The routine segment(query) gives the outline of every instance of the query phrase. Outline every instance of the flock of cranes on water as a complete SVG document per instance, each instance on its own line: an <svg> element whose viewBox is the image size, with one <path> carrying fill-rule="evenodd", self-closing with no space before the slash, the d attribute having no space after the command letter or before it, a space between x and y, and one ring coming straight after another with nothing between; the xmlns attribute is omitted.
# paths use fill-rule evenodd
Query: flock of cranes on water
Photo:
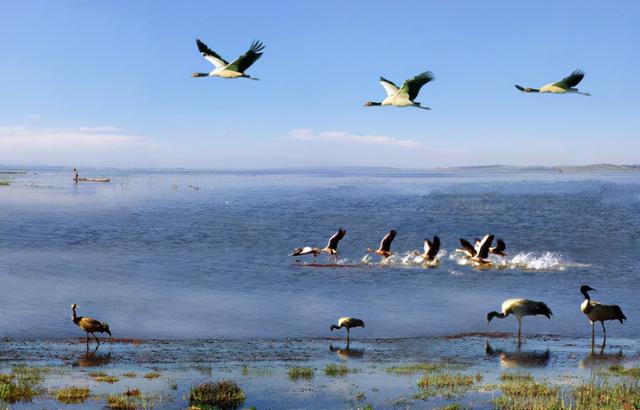
<svg viewBox="0 0 640 410"><path fill-rule="evenodd" d="M197 46L204 59L213 65L214 69L207 73L193 73L191 77L218 77L230 79L236 78L257 79L245 73L262 55L262 50L266 47L260 41L254 41L247 52L230 63L224 59L199 39L195 39ZM381 76L379 81L388 96L380 102L368 101L364 106L379 106L412 107L428 110L432 109L423 105L415 100L424 85L434 80L433 72L427 71L404 81L400 87ZM527 93L535 92L540 93L566 94L570 93L588 96L591 94L581 92L575 87L581 82L585 74L582 70L574 70L570 75L559 81L545 85L537 89L515 85L518 90Z"/></svg>
<svg viewBox="0 0 640 410"><path fill-rule="evenodd" d="M486 234L482 239L475 239L474 246L464 238L460 238L460 243L463 248L455 249L470 260L477 266L488 267L493 263L488 259L490 254L501 256L507 256L506 249L506 243L501 239L496 239L496 246L492 246L495 235ZM326 246L322 248L310 246L299 247L294 249L290 256L297 256L312 255L315 261L320 254L325 253L329 255L333 262L338 262L338 248L339 242L346 236L346 230L340 228L335 234L330 237ZM439 263L437 256L440 250L441 241L437 235L430 239L424 239L423 246L425 251L416 254L427 264L434 265ZM391 245L397 234L396 230L390 230L383 238L380 243L378 249L367 248L367 253L371 253L379 255L383 263L394 254L391 250Z"/></svg>
<svg viewBox="0 0 640 410"><path fill-rule="evenodd" d="M607 305L591 299L589 293L596 290L584 284L579 290L585 298L580 308L590 322L592 329L592 349L595 343L595 324L600 321L603 331L603 349L606 342L606 331L604 321L617 320L622 324L627 319L619 305ZM553 314L547 303L521 298L512 298L504 301L501 306L501 310L488 312L486 316L488 324L495 318L502 319L513 315L518 321L518 342L522 334L522 319L526 316L543 315L550 319ZM491 262L486 259L490 253L502 256L506 255L506 243L499 238L495 247L491 246L493 242L494 236L489 234L475 241L475 246L463 239L460 240L462 247L459 251L478 264L483 265ZM93 336L99 347L100 343L95 333L106 333L111 336L109 325L89 317L76 316L77 304L71 304L73 323L86 332L87 350L89 346L89 335ZM335 234L331 236L326 246L322 248L307 246L295 249L291 256L310 255L316 257L322 253L327 253L332 258L337 258L339 242L346 236L346 230L340 228ZM358 327L366 327L362 319L351 317L340 317L336 324L330 325L330 331L346 328L347 334L347 346L350 341L350 329ZM398 233L394 230L390 230L383 238L378 249L367 249L368 252L380 255L384 260L392 255L391 244ZM440 240L438 236L434 236L432 240L424 239L424 253L418 255L428 262L435 261L440 248Z"/></svg>
<svg viewBox="0 0 640 410"><path fill-rule="evenodd" d="M264 44L258 41L253 42L248 51L230 63L225 60L198 38L196 44L204 59L213 65L214 69L207 73L193 73L191 77L209 77L257 79L245 73L263 54ZM424 85L434 80L434 75L428 70L407 80L400 86L380 76L380 82L388 97L379 102L368 101L364 106L380 106L413 107L431 110L415 100ZM526 316L542 315L551 318L553 311L543 302L518 298L505 300L502 304L500 312L494 311L488 313L486 317L488 322L495 318L503 319L511 315L518 320L518 338L521 338L522 318ZM592 328L592 347L595 341L595 323L600 321L606 343L606 330L603 322L610 320L619 320L621 324L627 319L618 305L606 305L591 299L588 292L595 290L585 285L579 288L585 299L580 308L590 321ZM464 239L460 239L461 247L458 251L480 266L491 264L487 259L490 254L506 256L506 243L502 240L497 238L496 245L492 247L494 236L489 234L480 239L476 239L474 245ZM584 77L584 72L576 70L560 81L545 85L537 89L515 85L519 91L527 93L542 93L591 95L579 91L576 87ZM109 325L89 317L76 316L77 305L72 303L72 322L86 333L86 342L88 350L90 340L89 335L93 336L99 346L100 342L95 333L105 333L111 336ZM324 252L337 261L339 242L345 237L346 231L341 227L329 240L326 246L322 248L308 246L296 248L290 256L313 255L314 259ZM437 263L437 256L440 249L440 240L437 235L430 240L424 239L424 252L418 255L427 263ZM381 256L383 261L392 256L391 245L397 233L394 229L385 235L377 249L367 249L367 253L374 253ZM350 340L350 329L365 326L364 320L351 317L340 317L336 324L330 325L330 331L343 329L347 330L347 344Z"/></svg>

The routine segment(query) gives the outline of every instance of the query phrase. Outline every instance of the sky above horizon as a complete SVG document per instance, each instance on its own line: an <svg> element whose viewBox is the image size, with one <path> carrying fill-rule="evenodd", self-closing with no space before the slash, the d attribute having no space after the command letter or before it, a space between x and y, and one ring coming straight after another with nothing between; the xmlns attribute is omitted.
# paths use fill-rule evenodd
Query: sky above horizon
<svg viewBox="0 0 640 410"><path fill-rule="evenodd" d="M518 165L569 165L593 163L640 163L640 122L636 97L640 92L640 83L634 77L640 70L640 3L635 1L495 2L458 1L450 2L402 1L245 2L239 3L148 1L32 1L6 0L0 3L0 164L133 167L242 168L320 166L389 166L411 168L495 164ZM262 81L191 78L191 72L207 72L213 67L201 57L194 43L197 37L229 61L244 53L254 39L265 43L264 55L246 72ZM429 69L436 79L424 87L417 99L433 111L388 107L362 107L367 100L381 101L385 94L377 79L382 75L400 85L405 79ZM579 67L587 73L578 87L593 96L522 94L513 87L514 83L536 87L561 79Z"/></svg>

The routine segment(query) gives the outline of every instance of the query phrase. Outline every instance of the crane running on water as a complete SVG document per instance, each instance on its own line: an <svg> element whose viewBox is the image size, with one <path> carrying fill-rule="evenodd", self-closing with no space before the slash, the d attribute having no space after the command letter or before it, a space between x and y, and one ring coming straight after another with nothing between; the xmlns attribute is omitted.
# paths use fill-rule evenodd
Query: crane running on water
<svg viewBox="0 0 640 410"><path fill-rule="evenodd" d="M420 255L425 262L437 262L436 257L440 249L440 240L438 236L434 236L431 242L429 239L424 239L424 254Z"/></svg>
<svg viewBox="0 0 640 410"><path fill-rule="evenodd" d="M584 295L585 299L580 306L581 311L585 314L591 323L592 331L592 351L595 343L595 322L600 322L603 330L603 349L606 343L606 330L604 325L604 321L613 320L618 320L622 325L626 319L627 319L619 305L606 305L597 301L591 300L588 292L596 290L587 285L580 286L580 292Z"/></svg>
<svg viewBox="0 0 640 410"><path fill-rule="evenodd" d="M487 320L489 324L493 318L498 318L503 319L510 315L512 315L516 317L518 321L518 339L521 339L521 321L523 317L528 316L543 315L550 319L552 314L551 309L543 302L535 301L527 299L517 298L508 299L503 302L501 306L501 312L493 311L487 313Z"/></svg>
<svg viewBox="0 0 640 410"><path fill-rule="evenodd" d="M346 234L346 230L340 228L336 233L329 238L327 245L323 248L319 248L307 246L294 249L290 256L298 256L311 254L314 256L314 260L320 254L324 252L331 256L333 258L337 260L338 248L339 242L343 239Z"/></svg>
<svg viewBox="0 0 640 410"><path fill-rule="evenodd" d="M498 238L497 240L496 238L496 245L495 247L491 247L489 248L489 252L490 254L494 254L500 256L507 256L506 249L506 244L502 239ZM474 247L476 251L480 248L482 241L481 239L476 238Z"/></svg>
<svg viewBox="0 0 640 410"><path fill-rule="evenodd" d="M562 94L571 93L589 96L591 94L581 92L575 87L581 82L585 75L585 73L579 69L573 71L570 75L557 82L545 85L538 89L520 86L519 84L514 86L519 90L528 93L534 92L535 93L547 93Z"/></svg>
<svg viewBox="0 0 640 410"><path fill-rule="evenodd" d="M259 59L263 53L261 52L265 46L259 41L254 41L247 52L230 63L225 60L219 55L208 47L205 43L196 38L196 43L199 50L205 59L209 62L214 65L215 69L208 73L193 73L191 77L210 77L233 78L245 78L255 80L259 80L244 73L245 71Z"/></svg>
<svg viewBox="0 0 640 410"><path fill-rule="evenodd" d="M384 106L407 107L414 107L428 110L432 110L429 107L423 106L418 102L414 101L422 87L429 82L434 80L434 76L431 72L427 71L405 81L399 89L393 82L392 82L380 76L380 82L387 94L387 97L381 102L368 101L364 106Z"/></svg>
<svg viewBox="0 0 640 410"><path fill-rule="evenodd" d="M394 254L390 251L391 244L396 236L397 232L394 230L390 230L384 237L381 242L379 247L376 251L370 248L366 249L368 253L375 253L379 255L383 258L382 261L386 260L389 257Z"/></svg>
<svg viewBox="0 0 640 410"><path fill-rule="evenodd" d="M86 339L87 351L89 347L89 333L96 339L97 344L96 350L100 346L100 342L95 333L106 333L112 336L110 330L109 325L105 323L100 322L92 318L88 317L77 316L76 311L78 304L71 304L72 314L71 320L72 318L73 323L86 332L87 336Z"/></svg>
<svg viewBox="0 0 640 410"><path fill-rule="evenodd" d="M456 251L461 252L468 258L480 266L486 266L491 265L491 262L487 260L489 253L494 237L493 235L487 234L479 242L475 247L466 240L460 237L460 242L463 248L459 249L456 249Z"/></svg>

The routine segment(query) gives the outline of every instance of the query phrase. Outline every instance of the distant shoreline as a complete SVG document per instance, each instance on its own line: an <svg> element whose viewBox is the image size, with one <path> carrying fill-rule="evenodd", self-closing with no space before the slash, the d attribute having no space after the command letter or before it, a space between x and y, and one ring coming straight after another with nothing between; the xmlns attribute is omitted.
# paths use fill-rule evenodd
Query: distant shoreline
<svg viewBox="0 0 640 410"><path fill-rule="evenodd" d="M377 167L357 166L297 167L271 167L249 168L242 167L234 168L227 167L197 168L170 167L134 168L104 167L80 167L84 170L104 170L136 172L188 173L227 172L252 173L292 173L301 172L308 173L332 171L336 172L375 173L383 172L402 173L412 172L419 173L448 172L457 172L461 173L474 172L520 173L533 172L580 173L596 173L601 172L624 173L640 173L640 164L632 164L622 165L602 163L603 164L569 165L556 165L552 166L530 165L526 166L510 165L455 166L447 167L419 168ZM0 165L0 175L14 175L25 174L31 171L56 171L71 170L73 166L9 165Z"/></svg>

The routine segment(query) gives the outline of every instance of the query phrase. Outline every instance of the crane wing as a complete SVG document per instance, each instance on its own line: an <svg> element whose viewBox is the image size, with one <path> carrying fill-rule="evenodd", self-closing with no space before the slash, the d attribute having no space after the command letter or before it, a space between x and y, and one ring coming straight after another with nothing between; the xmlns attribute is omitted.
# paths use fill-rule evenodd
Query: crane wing
<svg viewBox="0 0 640 410"><path fill-rule="evenodd" d="M490 247L493 241L494 237L493 235L487 234L489 235L485 235L481 241L476 257L480 258L481 259L486 259L488 256Z"/></svg>
<svg viewBox="0 0 640 410"><path fill-rule="evenodd" d="M394 95L398 92L399 88L392 82L382 77L380 77L380 83L385 90L387 94L388 97Z"/></svg>
<svg viewBox="0 0 640 410"><path fill-rule="evenodd" d="M261 51L266 47L259 41L254 41L251 45L249 50L244 54L230 64L227 68L229 70L238 72L243 73L260 58L263 53Z"/></svg>
<svg viewBox="0 0 640 410"><path fill-rule="evenodd" d="M427 71L405 81L400 89L400 93L407 93L409 100L413 101L417 96L422 86L435 79L432 73Z"/></svg>
<svg viewBox="0 0 640 410"><path fill-rule="evenodd" d="M380 244L380 250L387 252L391 251L390 250L391 244L394 239L396 235L396 231L395 230L391 230L382 240Z"/></svg>
<svg viewBox="0 0 640 410"><path fill-rule="evenodd" d="M578 69L573 71L570 75L564 78L558 82L553 84L553 85L566 89L572 88L578 85L584 77L585 73Z"/></svg>
<svg viewBox="0 0 640 410"><path fill-rule="evenodd" d="M473 256L476 254L476 251L474 247L466 240L462 238L459 239L459 240L463 249Z"/></svg>
<svg viewBox="0 0 640 410"><path fill-rule="evenodd" d="M344 238L346 234L346 230L345 230L341 228L329 239L327 246L327 248L335 250L337 250L339 241Z"/></svg>
<svg viewBox="0 0 640 410"><path fill-rule="evenodd" d="M209 48L205 43L198 39L196 39L196 43L199 50L205 59L215 66L217 68L223 67L229 64L226 61L219 55Z"/></svg>

